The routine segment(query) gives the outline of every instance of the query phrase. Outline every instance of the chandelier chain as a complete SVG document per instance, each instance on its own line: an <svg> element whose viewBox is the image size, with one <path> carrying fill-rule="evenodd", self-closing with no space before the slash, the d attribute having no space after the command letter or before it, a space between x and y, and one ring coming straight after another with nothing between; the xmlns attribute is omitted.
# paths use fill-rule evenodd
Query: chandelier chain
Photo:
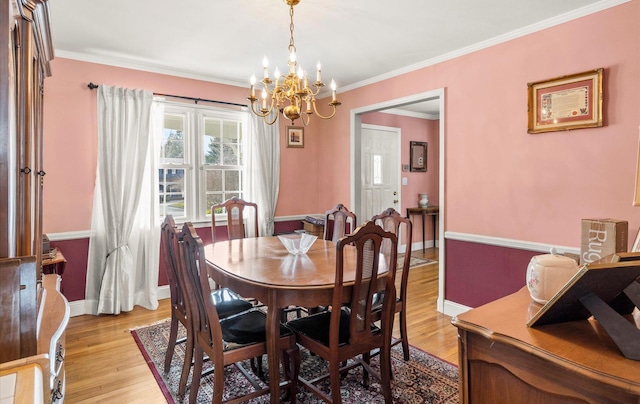
<svg viewBox="0 0 640 404"><path fill-rule="evenodd" d="M294 14L294 8L291 4L289 13L290 17L290 38L289 51L296 51L296 48L294 42L294 24L293 20Z"/></svg>

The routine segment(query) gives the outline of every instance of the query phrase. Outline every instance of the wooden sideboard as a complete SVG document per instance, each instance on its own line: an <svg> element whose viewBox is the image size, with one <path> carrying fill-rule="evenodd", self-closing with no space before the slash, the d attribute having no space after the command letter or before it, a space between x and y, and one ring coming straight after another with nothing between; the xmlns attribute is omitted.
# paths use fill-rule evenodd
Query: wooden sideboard
<svg viewBox="0 0 640 404"><path fill-rule="evenodd" d="M60 403L64 402L65 386L65 332L70 316L70 309L67 300L60 292L60 276L56 274L43 275L42 284L33 297L34 301L33 309L11 310L3 311L1 321L13 327L5 327L5 332L0 336L0 340L3 350L16 351L13 345L23 345L20 339L35 340L36 349L28 354L20 353L16 359L0 363L0 378L15 378L16 393L12 401L16 403L33 402L25 398L22 394L34 395L33 388L20 388L20 386L41 386L41 392L35 396L42 397L44 403ZM26 331L18 332L20 338L8 339L7 335L16 334L11 329L16 327L20 330L20 320L26 317L36 317L35 327ZM1 283L0 288L0 294L6 296L11 293L17 296L18 292L11 292L8 283ZM38 373L42 380L38 383Z"/></svg>
<svg viewBox="0 0 640 404"><path fill-rule="evenodd" d="M513 294L462 314L451 321L458 328L459 342L460 392L461 403L598 403L640 403L640 362L625 358L611 339L594 319L575 321L530 328L525 324L542 306L532 301L526 287ZM640 315L637 310L631 320L640 326Z"/></svg>

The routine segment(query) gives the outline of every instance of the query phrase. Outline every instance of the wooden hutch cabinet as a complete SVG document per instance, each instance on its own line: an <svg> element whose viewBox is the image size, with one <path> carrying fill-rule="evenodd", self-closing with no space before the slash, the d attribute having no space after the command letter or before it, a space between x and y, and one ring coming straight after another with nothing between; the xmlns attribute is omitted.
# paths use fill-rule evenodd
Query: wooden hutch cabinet
<svg viewBox="0 0 640 404"><path fill-rule="evenodd" d="M42 276L42 221L43 189L45 174L43 163L43 102L45 78L51 75L49 63L53 57L53 47L50 33L48 0L0 0L0 270L0 358L0 378L3 384L3 397L8 396L15 402L60 402L64 401L65 379L64 365L65 343L64 335L69 316L69 304L60 292L60 277L56 274Z"/></svg>

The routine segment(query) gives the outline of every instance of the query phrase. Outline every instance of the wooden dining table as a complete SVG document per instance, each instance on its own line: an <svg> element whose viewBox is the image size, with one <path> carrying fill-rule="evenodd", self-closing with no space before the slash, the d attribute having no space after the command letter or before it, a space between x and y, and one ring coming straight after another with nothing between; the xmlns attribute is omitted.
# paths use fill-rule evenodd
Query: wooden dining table
<svg viewBox="0 0 640 404"><path fill-rule="evenodd" d="M267 305L266 333L271 395L271 403L279 402L279 397L280 381L278 340L281 316L281 309L294 305L305 307L312 307L331 304L335 280L336 258L336 244L330 241L317 239L307 253L298 255L289 254L278 238L274 236L243 239L217 242L204 247L209 276L220 286L230 288L245 297L253 297ZM347 245L344 257L344 283L346 295L350 292L348 287L354 283L356 263L356 249ZM380 265L379 273L388 271L386 266Z"/></svg>

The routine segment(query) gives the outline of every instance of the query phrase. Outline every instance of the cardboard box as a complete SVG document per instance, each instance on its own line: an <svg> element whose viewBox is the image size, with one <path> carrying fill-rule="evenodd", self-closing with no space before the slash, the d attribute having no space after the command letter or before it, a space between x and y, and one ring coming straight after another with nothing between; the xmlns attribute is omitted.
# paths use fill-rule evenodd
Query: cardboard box
<svg viewBox="0 0 640 404"><path fill-rule="evenodd" d="M324 226L307 222L308 221L303 221L303 228L310 234L318 236L318 238L322 238L323 236Z"/></svg>
<svg viewBox="0 0 640 404"><path fill-rule="evenodd" d="M581 243L580 264L584 265L601 259L614 253L627 251L628 239L628 222L626 221L611 219L583 219L581 231Z"/></svg>

